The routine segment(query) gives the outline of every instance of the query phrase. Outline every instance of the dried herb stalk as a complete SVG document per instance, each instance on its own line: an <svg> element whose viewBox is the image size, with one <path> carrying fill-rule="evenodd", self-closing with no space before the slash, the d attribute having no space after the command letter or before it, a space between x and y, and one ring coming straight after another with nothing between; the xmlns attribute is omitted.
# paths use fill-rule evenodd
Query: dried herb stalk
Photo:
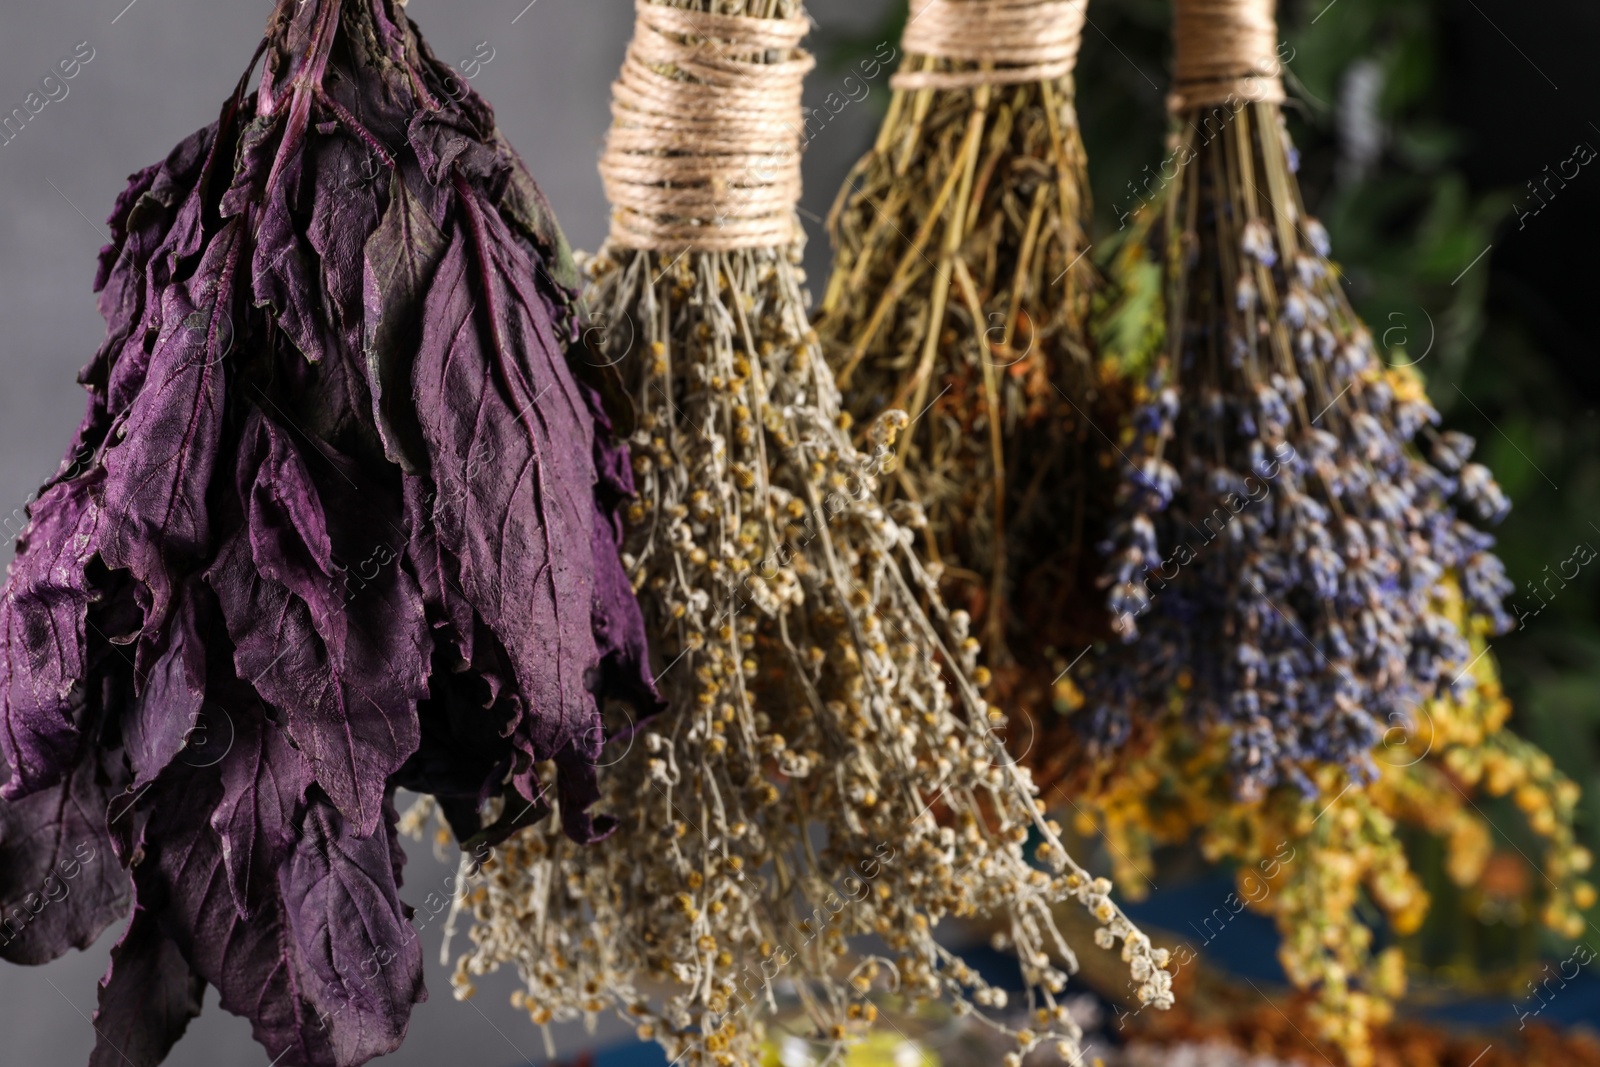
<svg viewBox="0 0 1600 1067"><path fill-rule="evenodd" d="M1000 671L1004 692L1047 707L1052 681L1079 651L1109 633L1092 588L1098 569L1093 518L1109 508L1115 479L1100 426L1115 429L1127 400L1119 378L1099 366L1087 325L1097 281L1085 230L1088 208L1085 157L1077 126L1071 69L1084 16L1083 1L939 0L907 27L906 58L877 143L852 171L830 216L836 264L815 323L850 410L859 417L891 405L916 413L885 497L921 505L928 517L930 550L947 597L972 613Z"/></svg>

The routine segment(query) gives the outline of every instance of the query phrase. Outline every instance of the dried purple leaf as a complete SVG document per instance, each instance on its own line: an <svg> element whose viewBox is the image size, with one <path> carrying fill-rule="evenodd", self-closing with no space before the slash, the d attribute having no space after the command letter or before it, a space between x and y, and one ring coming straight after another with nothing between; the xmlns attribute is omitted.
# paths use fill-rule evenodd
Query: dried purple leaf
<svg viewBox="0 0 1600 1067"><path fill-rule="evenodd" d="M176 945L161 931L158 920L148 910L138 908L118 944L112 949L110 965L99 986L99 1004L93 1017L97 1040L88 1067L150 1067L161 1062L186 1029L189 1021L200 1013L205 984L191 969Z"/></svg>
<svg viewBox="0 0 1600 1067"><path fill-rule="evenodd" d="M610 830L610 818L590 815L605 702L630 700L642 719L657 710L641 616L618 559L618 513L632 487L597 391L573 378L565 348L576 340L576 273L542 196L494 128L492 111L430 54L394 0L281 0L256 59L266 56L259 92L241 81L216 122L134 177L117 203L97 280L108 336L82 376L91 398L67 459L34 506L0 605L1 907L25 909L0 956L37 963L90 941L136 897L136 912L103 983L96 1062L160 1063L211 983L279 1064L350 1067L397 1048L422 989L420 949L401 900L395 789L435 793L461 838L491 841L550 811L538 765L553 767L566 831L583 842ZM35 910L45 880L75 861L72 893ZM83 840L98 864L61 852Z"/></svg>

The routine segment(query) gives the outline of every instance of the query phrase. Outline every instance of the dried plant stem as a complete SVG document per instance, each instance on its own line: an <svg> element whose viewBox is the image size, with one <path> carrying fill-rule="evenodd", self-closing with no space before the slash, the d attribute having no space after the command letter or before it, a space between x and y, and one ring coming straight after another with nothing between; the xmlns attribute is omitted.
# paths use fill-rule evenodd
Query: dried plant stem
<svg viewBox="0 0 1600 1067"><path fill-rule="evenodd" d="M850 409L859 416L892 405L916 414L885 496L916 502L927 511L931 546L946 597L975 615L1007 696L1030 710L1050 704L1055 676L1084 645L1104 633L1103 612L1090 602L1094 551L1082 543L1085 503L1110 496L1111 477L1099 460L1099 424L1114 430L1123 400L1109 389L1088 342L1087 321L1095 281L1084 232L1084 158L1073 109L1070 76L1020 84L896 90L873 150L855 166L829 218L836 249L835 267L815 322ZM916 73L987 68L913 55L905 68Z"/></svg>

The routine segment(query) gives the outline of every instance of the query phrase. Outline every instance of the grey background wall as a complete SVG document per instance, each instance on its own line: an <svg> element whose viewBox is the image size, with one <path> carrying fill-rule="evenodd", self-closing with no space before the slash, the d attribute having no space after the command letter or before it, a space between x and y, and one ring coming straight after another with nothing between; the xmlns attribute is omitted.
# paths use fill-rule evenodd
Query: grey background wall
<svg viewBox="0 0 1600 1067"><path fill-rule="evenodd" d="M247 62L273 6L270 0L0 0L0 113L9 113L82 41L94 57L12 142L0 145L0 564L9 560L28 494L53 471L83 410L76 374L103 334L91 288L98 249L106 242L104 219L129 172L162 158L182 137L212 120ZM607 96L632 26L631 0L502 0L412 0L408 9L440 56L451 63L494 52L473 83L496 107L500 122L547 192L574 246L593 249L605 235L606 206L594 165L609 118ZM55 1067L87 1062L96 985L118 931L114 928L94 947L38 969L0 965L0 1066ZM507 1001L515 982L509 975L485 983L471 1004L453 1000L434 934L426 935L431 1000L417 1008L407 1044L384 1064L493 1067L547 1059L541 1036ZM805 158L805 212L814 272L826 263L822 218L848 166L871 139L885 86L880 80L866 100L848 105L813 137ZM220 1011L213 997L168 1062L174 1067L266 1067L268 1059L251 1040L247 1024ZM878 23L889 0L811 0L814 19L829 31L859 31ZM421 848L412 848L405 897L418 901L452 873ZM554 1035L562 1057L598 1043L576 1025ZM813 76L807 99L818 105L844 75L821 68Z"/></svg>

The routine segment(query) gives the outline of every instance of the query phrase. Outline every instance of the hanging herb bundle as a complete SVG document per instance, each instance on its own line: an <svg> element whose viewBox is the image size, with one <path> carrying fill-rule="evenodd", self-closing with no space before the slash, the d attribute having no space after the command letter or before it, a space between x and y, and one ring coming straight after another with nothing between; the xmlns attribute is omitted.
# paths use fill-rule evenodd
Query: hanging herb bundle
<svg viewBox="0 0 1600 1067"><path fill-rule="evenodd" d="M639 416L632 444L640 499L630 509L625 559L651 625L671 712L633 736L606 776L603 804L627 829L586 850L539 828L511 839L474 904L473 949L457 967L461 994L471 994L471 976L514 963L529 986L514 998L539 1025L617 1009L682 1063L757 1063L762 1018L780 983L797 991L824 1042L843 1043L875 1017L874 993L948 998L964 1009L1001 1006L1006 996L933 937L941 918L999 914L1030 988L1031 1028L1013 1035L1021 1051L1051 1040L1076 1055L1078 1032L1059 1000L1074 959L1048 917L1051 903L1072 897L1095 913L1102 948L1120 941L1144 1002L1169 1003L1165 961L1063 849L1023 770L1006 758L991 729L1004 719L977 694L986 679L964 615L946 611L911 547L918 511L879 506L876 478L904 414L891 410L869 426L870 456L853 447L835 386L804 314L795 214L800 84L812 61L798 46L809 25L796 0L749 0L748 4L639 2L635 34L614 96L614 122L601 168L614 209L610 242L593 264L588 300L604 331L600 357L619 366ZM852 947L854 935L877 935L882 949Z"/></svg>
<svg viewBox="0 0 1600 1067"><path fill-rule="evenodd" d="M1135 385L1138 409L1120 444L1129 455L1112 604L1119 627L1136 640L1085 660L1088 713L1058 720L1030 754L1040 781L1072 793L1078 832L1105 835L1121 889L1136 897L1149 885L1155 848L1197 841L1203 857L1235 865L1238 893L1230 905L1271 915L1283 937L1279 957L1294 984L1311 991L1315 1036L1333 1042L1353 1065L1372 1063L1371 1028L1387 1018L1406 981L1401 947L1378 952L1361 912L1375 904L1393 933L1417 933L1432 903L1405 842L1441 841L1445 877L1461 888L1479 882L1490 860L1493 832L1474 798L1511 796L1544 847L1539 879L1524 892L1546 926L1572 937L1595 893L1581 877L1592 861L1572 833L1578 792L1541 751L1512 734L1487 638L1504 629L1504 581L1487 538L1455 517L1451 495L1492 520L1507 507L1485 471L1467 463L1470 441L1435 431L1420 379L1409 367L1385 367L1342 296L1320 226L1304 216L1293 186L1292 151L1282 130L1270 9L1180 5L1180 130L1172 159L1183 168L1161 202L1140 215L1116 262L1100 343ZM1150 280L1140 239L1165 209L1171 288L1168 325L1137 328ZM1183 107L1220 89L1200 60L1228 53L1223 41L1250 41L1251 63L1217 103ZM1335 707L1364 717L1365 742L1335 733L1326 749L1311 743L1332 718L1313 701L1333 677ZM1412 687L1388 704L1372 703L1378 684ZM1217 233L1254 229L1244 250ZM1338 644L1339 631L1388 642Z"/></svg>
<svg viewBox="0 0 1600 1067"><path fill-rule="evenodd" d="M1333 764L1307 769L1320 793L1309 797L1293 784L1280 784L1253 801L1239 799L1227 722L1197 723L1177 692L1147 707L1110 760L1080 735L1084 720L1068 714L1044 718L1026 759L1045 794L1072 797L1072 828L1081 835L1104 837L1117 888L1138 900L1159 877L1157 849L1195 845L1207 862L1231 864L1238 889L1229 912L1248 907L1273 919L1280 936L1279 960L1297 987L1314 992L1308 1003L1318 1038L1334 1043L1352 1064L1372 1063L1374 1027L1389 1014L1410 969L1429 967L1427 921L1437 913L1432 893L1444 881L1465 891L1509 859L1491 852L1495 831L1479 807L1484 798L1511 797L1543 847L1538 867L1549 878L1528 880L1513 900L1499 900L1498 906L1530 914L1562 936L1574 937L1595 891L1582 877L1593 860L1575 841L1576 790L1545 754L1507 729L1510 706L1502 693L1487 640L1496 624L1471 613L1456 576L1447 572L1434 591L1436 607L1468 640L1472 684L1424 702L1414 730L1386 729L1375 755L1378 778L1362 789ZM1114 255L1095 319L1096 342L1107 365L1129 380L1134 398L1146 403L1164 384L1142 385L1164 351L1159 269L1149 260L1149 238L1165 204L1159 201L1133 218ZM1369 927L1371 904L1402 939L1399 947L1379 952ZM1386 368L1387 386L1399 396L1419 393L1422 383L1408 366ZM1068 711L1083 697L1069 677L1058 683L1058 707ZM1138 643L1084 658L1091 670L1140 649ZM1210 935L1204 932L1175 958L1185 964L1192 950L1203 956Z"/></svg>
<svg viewBox="0 0 1600 1067"><path fill-rule="evenodd" d="M607 828L591 816L602 701L617 695L654 710L639 611L619 562L615 512L630 489L625 454L609 437L594 391L573 378L563 352L574 333L575 270L541 194L495 130L491 111L428 52L395 0L282 0L255 58L267 57L258 92L247 94L248 71L216 121L134 178L116 206L97 284L109 334L82 377L91 401L65 465L36 500L0 605L0 745L8 775L0 805L0 890L5 958L35 964L89 943L133 902L134 913L101 986L94 1065L159 1063L199 1007L208 983L279 1064L354 1065L395 1049L423 992L420 948L401 899L394 791L400 785L436 794L459 834L489 840L548 812L553 778L565 831L583 841ZM477 812L492 801L506 812L501 825L483 828Z"/></svg>
<svg viewBox="0 0 1600 1067"><path fill-rule="evenodd" d="M1168 360L1134 417L1107 577L1115 625L1134 646L1096 665L1086 724L1094 737L1113 746L1136 718L1177 690L1195 720L1226 726L1236 789L1248 799L1284 780L1316 794L1308 769L1337 765L1362 782L1375 776L1371 751L1389 729L1410 729L1419 703L1470 681L1461 671L1471 658L1460 630L1433 602L1442 577L1457 574L1473 611L1503 628L1502 598L1510 588L1489 538L1458 514L1497 521L1510 506L1485 468L1469 462L1471 439L1434 429L1439 420L1419 385L1397 389L1344 295L1323 227L1303 211L1284 123L1272 0L1184 0L1176 6L1177 175L1169 193L1165 245L1170 274Z"/></svg>
<svg viewBox="0 0 1600 1067"><path fill-rule="evenodd" d="M1126 391L1097 365L1086 324L1097 282L1085 230L1089 210L1085 158L1076 119L1073 76L1088 0L918 0L903 35L906 58L892 81L895 90L876 143L850 174L830 217L836 264L815 323L851 412L861 417L890 406L918 412L885 495L918 504L928 516L930 550L948 598L972 613L1000 672L1001 691L1033 706L1078 650L1110 635L1093 591L1099 563L1090 517L1110 511L1116 476L1097 426L1115 427L1126 410Z"/></svg>

